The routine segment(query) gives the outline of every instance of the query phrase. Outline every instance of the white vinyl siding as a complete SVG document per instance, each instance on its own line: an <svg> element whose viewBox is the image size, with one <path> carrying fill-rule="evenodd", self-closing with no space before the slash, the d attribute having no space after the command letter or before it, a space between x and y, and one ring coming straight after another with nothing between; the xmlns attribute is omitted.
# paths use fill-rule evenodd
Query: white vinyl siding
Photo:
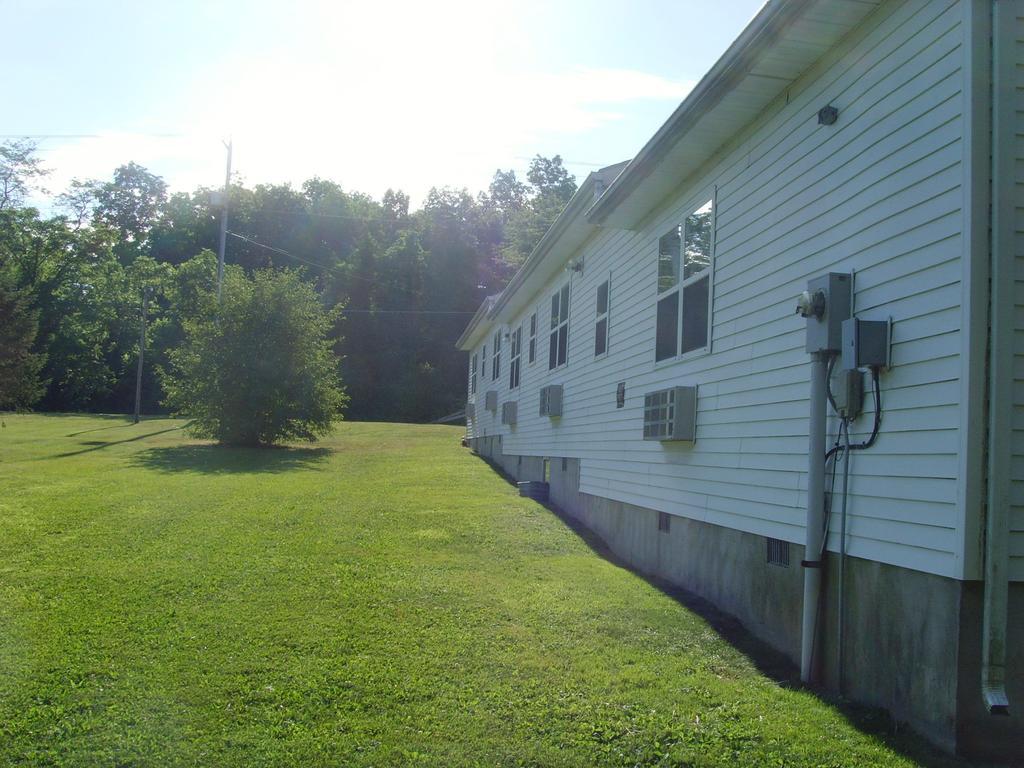
<svg viewBox="0 0 1024 768"><path fill-rule="evenodd" d="M573 296L592 296L611 271L616 274L615 344L596 360L590 333L568 336L568 367L524 366L518 400L522 405L515 435L503 429L505 454L579 457L583 492L800 544L804 539L809 358L804 349L804 322L794 315L794 301L808 279L829 271L856 271L855 311L864 319L894 318L893 370L882 375L884 420L876 446L851 459L849 554L942 575L957 576L963 563L957 547L957 475L960 415L959 401L962 186L962 11L955 1L910 0L889 4L855 41L795 84L787 103L777 104L634 232L603 228L577 253L565 254L566 261L582 256L587 269L572 279ZM711 304L711 353L654 364L658 238L708 199L707 191L716 187L716 242ZM642 406L645 392L681 384L699 384L696 444L668 445L642 441ZM563 417L558 420L537 417L538 389L548 383L563 385ZM591 327L594 309L591 301L576 301L570 309L569 325ZM864 440L872 419L869 393L851 438ZM837 124L818 126L817 109L830 102L839 107ZM535 306L563 287L562 276L530 298ZM625 380L625 407L616 409L616 384ZM532 308L511 321L528 323ZM1024 535L1014 550L1024 556ZM834 533L828 547L839 548Z"/></svg>
<svg viewBox="0 0 1024 768"><path fill-rule="evenodd" d="M1024 582L1024 2L1017 1L1016 38L1017 45L1016 80L1014 94L1016 108L1015 197L1017 204L1015 212L1015 352L1013 402L1013 423L1011 471L1011 531L1009 545L1010 559L1010 579Z"/></svg>

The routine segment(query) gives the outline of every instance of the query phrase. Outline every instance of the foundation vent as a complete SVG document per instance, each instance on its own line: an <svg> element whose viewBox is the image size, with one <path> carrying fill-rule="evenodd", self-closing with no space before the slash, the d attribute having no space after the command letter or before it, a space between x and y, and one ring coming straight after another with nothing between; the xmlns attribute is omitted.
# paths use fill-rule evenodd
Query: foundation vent
<svg viewBox="0 0 1024 768"><path fill-rule="evenodd" d="M671 519L671 515L665 512L658 512L658 531L666 533L670 531Z"/></svg>
<svg viewBox="0 0 1024 768"><path fill-rule="evenodd" d="M766 537L767 549L767 564L785 567L790 567L790 547L789 542L768 537Z"/></svg>

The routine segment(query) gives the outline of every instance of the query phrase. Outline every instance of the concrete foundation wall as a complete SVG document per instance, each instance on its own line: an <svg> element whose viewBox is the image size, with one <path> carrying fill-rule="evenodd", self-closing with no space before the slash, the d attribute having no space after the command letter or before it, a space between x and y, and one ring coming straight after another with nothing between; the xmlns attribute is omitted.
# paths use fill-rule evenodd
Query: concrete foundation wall
<svg viewBox="0 0 1024 768"><path fill-rule="evenodd" d="M860 703L882 707L941 747L992 760L1024 760L1024 584L1011 585L1009 672L1010 717L992 717L982 708L980 686L981 585L851 557L846 561L842 681L839 676L839 557L830 553L826 564L821 647L816 656L823 687ZM789 544L789 566L768 563L766 538L678 516L668 518L668 531L659 529L659 512L579 492L579 460L550 458L550 501L598 535L616 555L639 571L687 589L736 617L750 632L798 663L800 650L803 547ZM481 438L473 448L518 480L544 479L543 459L502 455L498 438Z"/></svg>

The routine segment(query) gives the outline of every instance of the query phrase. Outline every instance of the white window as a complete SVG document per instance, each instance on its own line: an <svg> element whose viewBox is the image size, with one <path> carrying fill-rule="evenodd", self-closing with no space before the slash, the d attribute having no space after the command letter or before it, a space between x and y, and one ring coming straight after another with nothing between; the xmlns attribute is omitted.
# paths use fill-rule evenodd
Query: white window
<svg viewBox="0 0 1024 768"><path fill-rule="evenodd" d="M501 361L501 332L500 329L494 333L493 341L492 364L492 381L498 379L500 375Z"/></svg>
<svg viewBox="0 0 1024 768"><path fill-rule="evenodd" d="M551 317L549 343L549 370L565 364L567 359L567 343L569 308L569 283L553 294L551 302Z"/></svg>
<svg viewBox="0 0 1024 768"><path fill-rule="evenodd" d="M470 394L475 394L477 390L477 377L478 355L474 354L472 357L471 366Z"/></svg>
<svg viewBox="0 0 1024 768"><path fill-rule="evenodd" d="M709 200L686 217L685 221L660 238L658 260L658 291L656 333L656 360L659 361L698 350L706 350L710 345L711 276L713 257L714 215L713 201Z"/></svg>
<svg viewBox="0 0 1024 768"><path fill-rule="evenodd" d="M536 356L536 339L538 327L537 314L535 311L530 318L529 344L528 355L528 362L531 364L535 362Z"/></svg>
<svg viewBox="0 0 1024 768"><path fill-rule="evenodd" d="M595 343L595 357L599 357L605 354L608 348L609 316L609 297L610 279L598 286L596 300Z"/></svg>
<svg viewBox="0 0 1024 768"><path fill-rule="evenodd" d="M510 340L510 373L509 388L514 389L518 387L520 383L520 368L522 337L522 324L512 332Z"/></svg>

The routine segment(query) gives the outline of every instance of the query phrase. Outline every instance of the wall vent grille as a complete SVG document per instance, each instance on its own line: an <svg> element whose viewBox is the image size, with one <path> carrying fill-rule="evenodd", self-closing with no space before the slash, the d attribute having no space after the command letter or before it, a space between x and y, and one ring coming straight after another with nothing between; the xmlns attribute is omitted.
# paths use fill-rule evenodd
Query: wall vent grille
<svg viewBox="0 0 1024 768"><path fill-rule="evenodd" d="M658 531L666 533L670 532L671 518L671 514L664 512L658 512Z"/></svg>
<svg viewBox="0 0 1024 768"><path fill-rule="evenodd" d="M785 567L790 567L790 542L767 537L767 564Z"/></svg>

